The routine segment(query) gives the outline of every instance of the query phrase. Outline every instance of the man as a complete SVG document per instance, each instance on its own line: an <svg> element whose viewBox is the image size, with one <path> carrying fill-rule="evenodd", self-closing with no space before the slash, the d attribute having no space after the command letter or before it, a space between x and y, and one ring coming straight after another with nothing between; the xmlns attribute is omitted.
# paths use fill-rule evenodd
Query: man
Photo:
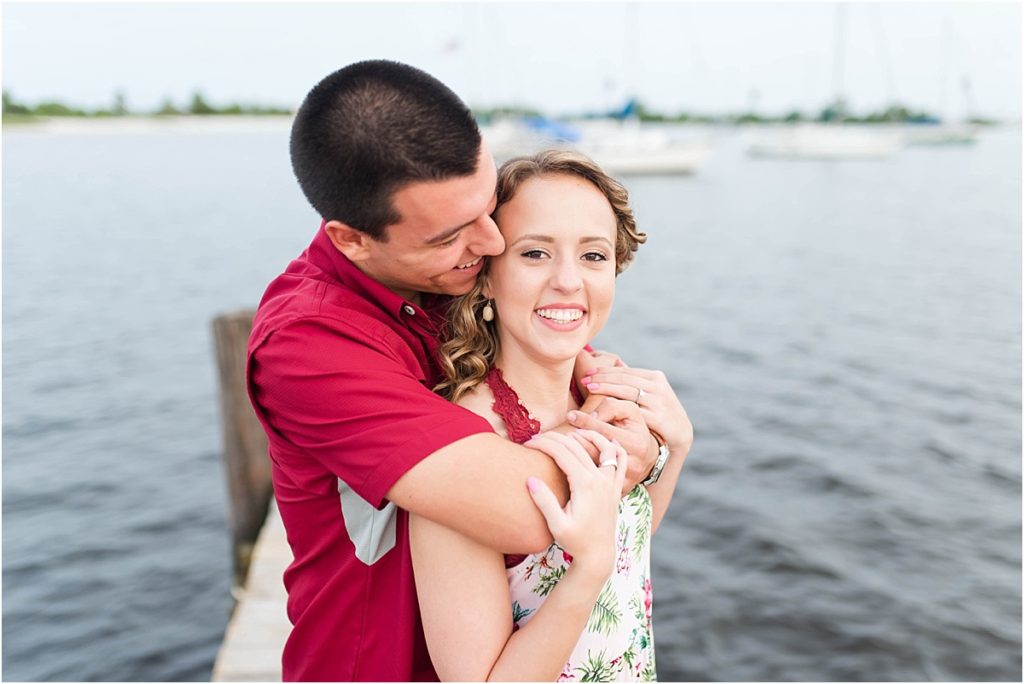
<svg viewBox="0 0 1024 684"><path fill-rule="evenodd" d="M250 398L268 436L275 494L295 559L284 575L292 630L283 654L284 680L436 680L423 639L409 554L406 511L412 511L505 552L532 552L550 545L551 535L524 487L530 474L543 479L564 502L568 492L563 474L544 453L499 439L484 420L431 393L440 375L435 356L444 296L468 292L488 255L500 254L505 245L489 215L495 206L495 166L469 110L447 87L419 70L393 62L371 61L350 65L325 78L308 95L295 118L291 140L292 165L303 191L324 220L310 247L270 284L260 304L249 344L248 382ZM576 415L576 427L594 427L619 440L631 455L630 487L651 471L657 451L634 403L607 399L598 408L599 417Z"/></svg>

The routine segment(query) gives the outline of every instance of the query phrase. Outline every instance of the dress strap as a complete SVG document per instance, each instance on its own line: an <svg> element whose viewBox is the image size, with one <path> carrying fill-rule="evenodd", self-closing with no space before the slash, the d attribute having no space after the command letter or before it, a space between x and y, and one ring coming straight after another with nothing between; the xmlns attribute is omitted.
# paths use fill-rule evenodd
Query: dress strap
<svg viewBox="0 0 1024 684"><path fill-rule="evenodd" d="M522 444L540 431L540 423L531 416L515 391L504 379L502 372L499 368L493 366L484 379L495 398L491 408L504 422L509 439L515 443ZM524 554L505 554L505 569L516 567L528 557ZM570 390L578 403L582 405L582 399L574 382L570 382Z"/></svg>
<svg viewBox="0 0 1024 684"><path fill-rule="evenodd" d="M492 367L485 379L494 397L492 409L504 421L509 439L516 443L521 444L527 441L540 431L540 423L530 415L528 411L513 388L504 380L502 372L498 367Z"/></svg>

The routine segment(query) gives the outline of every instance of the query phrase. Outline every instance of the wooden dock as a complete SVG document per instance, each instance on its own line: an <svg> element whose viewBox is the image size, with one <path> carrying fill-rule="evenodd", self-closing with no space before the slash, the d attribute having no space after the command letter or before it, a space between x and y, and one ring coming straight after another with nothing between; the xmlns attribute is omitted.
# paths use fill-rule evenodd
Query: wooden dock
<svg viewBox="0 0 1024 684"><path fill-rule="evenodd" d="M249 402L245 384L246 348L255 311L247 309L220 315L213 320L212 328L220 385L225 464L234 565L233 595L236 603L213 668L212 681L282 681L281 657L283 646L292 628L286 613L287 596L283 584L283 572L293 559L284 528L273 499L270 461L267 455L267 438Z"/></svg>
<svg viewBox="0 0 1024 684"><path fill-rule="evenodd" d="M272 501L267 517L253 549L245 585L236 590L237 604L229 623L213 669L212 681L226 682L249 681L256 682L273 681L280 682L282 678L281 657L283 646L291 628L286 612L286 595L282 578L283 572L293 558L276 506Z"/></svg>

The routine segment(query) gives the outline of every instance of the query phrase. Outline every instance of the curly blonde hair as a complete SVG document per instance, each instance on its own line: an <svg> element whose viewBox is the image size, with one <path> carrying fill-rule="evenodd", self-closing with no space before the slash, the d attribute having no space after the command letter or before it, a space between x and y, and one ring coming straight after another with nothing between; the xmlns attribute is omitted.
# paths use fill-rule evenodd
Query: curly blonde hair
<svg viewBox="0 0 1024 684"><path fill-rule="evenodd" d="M512 199L520 186L528 180L542 176L569 175L583 178L591 182L608 200L616 220L615 262L617 275L627 268L640 244L646 243L647 235L638 230L628 199L628 192L622 184L607 174L590 158L578 152L567 150L546 150L535 155L509 159L498 170L496 215L501 206ZM484 295L489 269L486 263L471 291L454 300L448 312L445 339L439 350L440 363L446 379L433 389L453 403L482 382L495 362L499 348L496 321L484 322L480 313L489 300Z"/></svg>

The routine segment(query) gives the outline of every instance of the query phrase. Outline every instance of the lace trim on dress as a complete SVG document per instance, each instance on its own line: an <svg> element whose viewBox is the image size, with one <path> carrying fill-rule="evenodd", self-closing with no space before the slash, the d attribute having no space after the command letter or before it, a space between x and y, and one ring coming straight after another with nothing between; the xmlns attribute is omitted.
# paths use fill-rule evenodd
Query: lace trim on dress
<svg viewBox="0 0 1024 684"><path fill-rule="evenodd" d="M491 408L504 421L509 439L518 444L524 443L540 431L540 423L531 416L515 391L504 379L502 372L499 368L493 367L488 373L485 380L495 398Z"/></svg>
<svg viewBox="0 0 1024 684"><path fill-rule="evenodd" d="M509 439L518 444L523 444L540 431L540 422L531 416L515 391L504 379L502 372L499 368L493 367L484 378L494 397L492 409L504 422ZM517 566L527 558L527 554L505 554L505 568L511 568ZM570 382L570 392L580 406L584 402L575 382Z"/></svg>

